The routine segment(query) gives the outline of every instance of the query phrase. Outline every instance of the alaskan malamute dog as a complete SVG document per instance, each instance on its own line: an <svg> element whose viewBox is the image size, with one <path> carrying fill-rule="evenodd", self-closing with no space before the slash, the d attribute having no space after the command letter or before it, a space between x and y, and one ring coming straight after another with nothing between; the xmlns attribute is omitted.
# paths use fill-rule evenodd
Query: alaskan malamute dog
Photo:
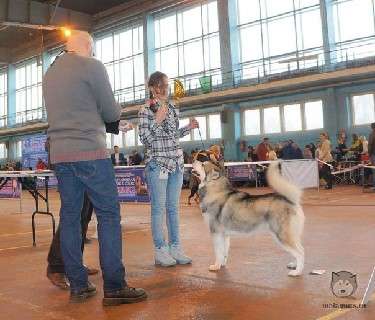
<svg viewBox="0 0 375 320"><path fill-rule="evenodd" d="M200 206L207 221L212 235L216 259L214 264L209 267L209 271L218 271L221 267L226 265L229 252L231 233L250 233L262 226L266 226L285 250L292 254L296 261L289 264L287 268L295 270L289 271L289 276L298 276L302 274L304 263L304 249L301 243L304 224L304 213L300 204L301 190L284 179L279 172L278 162L272 163L269 167L267 173L267 182L277 193L258 195L253 195L235 190L219 168L210 158L206 152L198 153L193 165L193 171L200 179L199 193L201 201Z"/></svg>

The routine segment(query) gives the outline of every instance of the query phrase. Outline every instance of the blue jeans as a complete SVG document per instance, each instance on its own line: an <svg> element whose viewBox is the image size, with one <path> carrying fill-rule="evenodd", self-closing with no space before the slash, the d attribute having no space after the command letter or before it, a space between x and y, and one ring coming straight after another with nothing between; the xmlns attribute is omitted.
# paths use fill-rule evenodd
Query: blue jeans
<svg viewBox="0 0 375 320"><path fill-rule="evenodd" d="M111 292L126 287L125 276L125 270L122 261L122 237L120 221L120 208L118 200L118 194L113 167L109 159L56 164L55 168L61 200L60 219L60 231L61 249L66 273L73 292L87 287L88 278L86 269L83 267L81 245L82 241L81 230L81 212L85 190L92 203L98 220L98 234L100 254L100 261L104 283L104 292Z"/></svg>
<svg viewBox="0 0 375 320"><path fill-rule="evenodd" d="M151 219L153 240L155 248L160 248L166 245L163 232L163 221L165 211L168 233L169 245L178 246L180 245L179 232L179 202L183 179L183 172L178 169L174 172L161 176L161 169L154 161L150 161L147 165L145 170L148 188L151 200Z"/></svg>

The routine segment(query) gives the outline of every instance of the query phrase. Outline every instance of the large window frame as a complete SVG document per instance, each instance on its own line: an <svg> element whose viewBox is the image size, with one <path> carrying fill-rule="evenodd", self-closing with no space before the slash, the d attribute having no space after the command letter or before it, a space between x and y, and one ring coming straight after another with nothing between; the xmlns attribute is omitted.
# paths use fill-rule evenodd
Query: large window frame
<svg viewBox="0 0 375 320"><path fill-rule="evenodd" d="M143 25L140 23L135 23L114 30L109 33L106 33L96 38L95 43L95 53L97 58L102 61L106 68L116 98L119 103L132 103L138 101L142 101L145 97L144 47L143 38ZM129 50L128 42L131 42L131 47Z"/></svg>
<svg viewBox="0 0 375 320"><path fill-rule="evenodd" d="M287 103L281 104L270 105L256 106L249 108L245 108L242 112L241 116L242 120L242 136L247 137L253 137L265 135L270 135L291 134L295 133L302 132L318 131L324 129L324 100L320 99L310 99L305 101L292 101ZM321 126L312 128L308 128L308 120L306 114L305 107L307 103L321 102L321 113L322 121ZM299 112L300 122L300 129L294 130L288 130L286 127L285 107L295 106L296 105L300 106ZM278 108L278 116L280 123L280 130L273 132L266 132L265 127L265 122L264 111L271 108ZM246 133L246 124L247 121L246 116L246 111L259 111L259 132L251 134Z"/></svg>
<svg viewBox="0 0 375 320"><path fill-rule="evenodd" d="M361 127L368 126L372 123L375 122L375 96L374 92L367 91L367 92L358 93L352 94L350 96L350 104L351 116L352 122L351 120L352 127ZM367 122L356 123L355 101L356 96L357 97L365 96L367 95L372 95L373 111L373 118L371 119Z"/></svg>
<svg viewBox="0 0 375 320"><path fill-rule="evenodd" d="M258 0L258 2L253 1L254 11L258 10L258 14L251 15L249 8L242 8L243 5L249 6L249 0L237 0L237 27L239 43L239 57L241 69L241 79L261 78L268 75L312 68L325 64L324 56L323 35L319 1L315 0L300 3L294 0L287 0L291 4L288 10L280 10L280 12L269 12L272 7L270 0ZM289 43L290 48L279 52L275 48L279 48L280 42L284 43ZM313 35L306 36L305 33L311 23L315 23ZM247 39L250 37L256 37L251 41L244 42L243 37ZM282 36L275 34L275 31L282 33ZM277 1L279 4L288 2ZM288 33L287 40L284 36ZM279 44L276 46L271 44L273 43ZM316 21L320 21L317 26ZM270 4L269 8L266 4ZM244 16L248 14L247 18Z"/></svg>
<svg viewBox="0 0 375 320"><path fill-rule="evenodd" d="M332 0L333 20L333 25L331 26L334 30L335 40L335 45L334 62L339 62L369 57L370 56L374 56L375 48L375 0ZM361 26L368 30L358 30ZM359 4L363 4L362 11L359 5ZM342 22L346 19L346 23Z"/></svg>
<svg viewBox="0 0 375 320"><path fill-rule="evenodd" d="M215 86L222 83L221 69L219 29L217 2L216 0L210 0L208 1L202 1L197 4L186 6L160 13L154 15L155 45L154 52L156 65L156 69L166 73L171 78L180 78L184 83L185 89L188 91L197 89L201 87L203 81L209 81L211 86ZM200 22L192 23L194 18L200 20ZM189 23L189 28L184 27Z"/></svg>
<svg viewBox="0 0 375 320"><path fill-rule="evenodd" d="M7 125L7 119L8 99L8 87L7 89L8 83L7 85L8 78L7 69L6 69L1 70L0 68L0 127L6 127Z"/></svg>
<svg viewBox="0 0 375 320"><path fill-rule="evenodd" d="M16 107L16 123L22 123L30 121L39 120L43 118L43 106L42 87L43 69L41 64L39 64L37 58L32 58L16 65L16 89L15 93Z"/></svg>
<svg viewBox="0 0 375 320"><path fill-rule="evenodd" d="M214 140L218 140L222 139L223 133L222 120L221 113L217 113L212 113L204 114L188 117L182 117L178 120L180 120L180 128L184 127L185 125L189 124L190 120L195 119L200 123L200 135L198 129L190 130L188 135L180 139L181 143L193 142L197 142L201 141L201 136L203 141ZM214 134L211 129L212 120L216 120L215 119L220 121L219 130L216 130ZM216 131L219 131L219 137Z"/></svg>

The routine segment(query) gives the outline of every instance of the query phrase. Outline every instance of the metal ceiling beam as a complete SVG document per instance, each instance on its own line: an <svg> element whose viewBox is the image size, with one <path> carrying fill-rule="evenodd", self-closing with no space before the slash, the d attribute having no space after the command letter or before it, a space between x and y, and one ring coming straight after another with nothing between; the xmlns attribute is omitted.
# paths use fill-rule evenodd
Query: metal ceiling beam
<svg viewBox="0 0 375 320"><path fill-rule="evenodd" d="M53 25L59 27L64 26L68 26L75 29L87 30L87 31L91 30L93 21L92 17L87 14L79 12L58 7L48 4L30 0L0 0L0 24L6 25L6 23L15 24L20 27L24 26L29 27L34 25L37 27L50 25L51 18L53 18Z"/></svg>

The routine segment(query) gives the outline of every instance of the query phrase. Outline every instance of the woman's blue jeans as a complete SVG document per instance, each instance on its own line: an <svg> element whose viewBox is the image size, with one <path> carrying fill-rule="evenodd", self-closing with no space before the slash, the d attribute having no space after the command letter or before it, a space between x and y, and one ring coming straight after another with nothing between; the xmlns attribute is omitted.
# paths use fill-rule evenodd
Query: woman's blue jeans
<svg viewBox="0 0 375 320"><path fill-rule="evenodd" d="M151 221L153 241L155 248L160 248L165 246L166 244L164 237L163 228L164 215L166 212L166 220L169 240L168 244L172 246L180 246L179 229L179 202L183 180L183 173L179 168L175 171L171 173L166 172L163 174L162 170L154 161L150 161L147 165L145 170L149 193L151 200Z"/></svg>

